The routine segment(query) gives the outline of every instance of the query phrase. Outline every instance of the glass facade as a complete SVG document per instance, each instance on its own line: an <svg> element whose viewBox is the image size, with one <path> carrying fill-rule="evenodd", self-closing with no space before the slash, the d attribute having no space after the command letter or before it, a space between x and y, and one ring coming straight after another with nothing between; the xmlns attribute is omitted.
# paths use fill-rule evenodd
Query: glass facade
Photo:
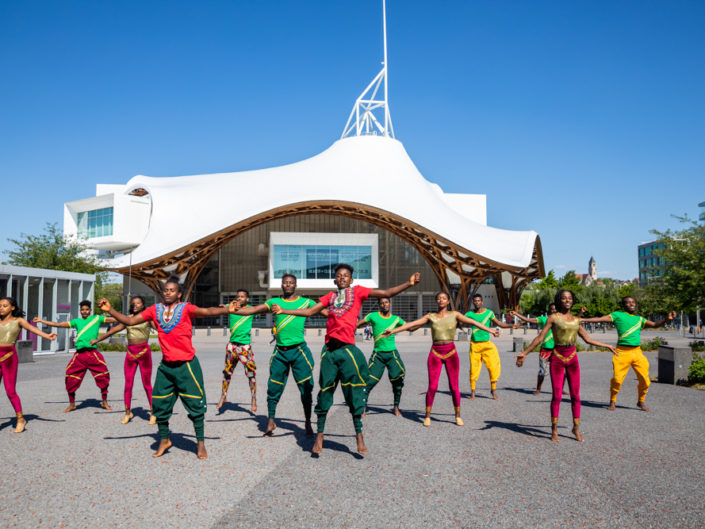
<svg viewBox="0 0 705 529"><path fill-rule="evenodd" d="M354 279L372 279L372 246L319 245L274 244L273 249L273 269L275 278L288 273L294 274L297 278L310 279L333 279L335 265L339 263L349 263L354 269Z"/></svg>
<svg viewBox="0 0 705 529"><path fill-rule="evenodd" d="M113 207L108 207L100 209L82 212L79 212L77 218L77 230L79 238L93 238L113 235Z"/></svg>

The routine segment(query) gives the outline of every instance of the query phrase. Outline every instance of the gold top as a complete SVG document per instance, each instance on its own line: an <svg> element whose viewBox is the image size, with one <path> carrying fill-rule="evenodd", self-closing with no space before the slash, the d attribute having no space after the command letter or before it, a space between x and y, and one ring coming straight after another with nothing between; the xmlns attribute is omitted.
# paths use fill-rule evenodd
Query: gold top
<svg viewBox="0 0 705 529"><path fill-rule="evenodd" d="M429 318L431 325L432 338L433 342L454 341L457 326L456 313L452 311L446 316L441 318L437 314L433 313L429 314Z"/></svg>
<svg viewBox="0 0 705 529"><path fill-rule="evenodd" d="M151 326L150 322L146 321L136 325L126 327L128 341L135 341L139 340L142 342L147 342L149 338L151 331Z"/></svg>
<svg viewBox="0 0 705 529"><path fill-rule="evenodd" d="M18 338L21 330L18 319L14 319L5 324L0 324L0 344L12 344L14 345Z"/></svg>
<svg viewBox="0 0 705 529"><path fill-rule="evenodd" d="M567 321L557 315L555 316L553 322L553 332L555 343L558 346L566 347L575 345L577 338L580 325L579 318L573 317L573 321Z"/></svg>

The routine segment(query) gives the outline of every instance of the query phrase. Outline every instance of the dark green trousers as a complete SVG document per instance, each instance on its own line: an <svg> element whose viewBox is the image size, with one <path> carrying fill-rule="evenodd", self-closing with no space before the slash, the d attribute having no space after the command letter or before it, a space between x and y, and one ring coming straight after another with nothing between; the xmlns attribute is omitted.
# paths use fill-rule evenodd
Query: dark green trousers
<svg viewBox="0 0 705 529"><path fill-rule="evenodd" d="M367 401L367 382L369 375L367 363L363 354L355 345L346 344L336 350L329 350L326 345L322 352L319 379L319 390L315 412L318 417L317 425L319 434L324 432L326 416L334 401L334 393L339 382L353 420L356 433L361 433L362 429L361 416L364 412Z"/></svg>
<svg viewBox="0 0 705 529"><path fill-rule="evenodd" d="M193 422L197 440L204 441L204 417L207 405L202 372L198 359L195 357L187 362L171 362L163 361L158 365L153 391L153 413L156 418L161 440L169 437L169 420L172 414L177 398L181 399L182 404L187 411L189 419Z"/></svg>
<svg viewBox="0 0 705 529"><path fill-rule="evenodd" d="M268 415L271 419L275 418L276 408L285 388L290 370L300 392L306 420L310 419L311 415L313 383L314 358L305 341L297 346L286 350L279 346L275 347L274 351L270 360L270 375L268 380L267 397Z"/></svg>
<svg viewBox="0 0 705 529"><path fill-rule="evenodd" d="M386 368L388 372L388 376L392 386L394 397L394 405L399 406L405 375L405 366L397 350L391 351L373 351L369 361L368 398L372 390L381 379Z"/></svg>

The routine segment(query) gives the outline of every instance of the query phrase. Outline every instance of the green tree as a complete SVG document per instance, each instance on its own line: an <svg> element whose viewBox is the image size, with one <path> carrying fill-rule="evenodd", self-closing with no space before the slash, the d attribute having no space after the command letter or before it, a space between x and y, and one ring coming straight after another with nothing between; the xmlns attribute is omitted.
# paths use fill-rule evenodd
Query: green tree
<svg viewBox="0 0 705 529"><path fill-rule="evenodd" d="M663 286L662 294L668 301L675 303L674 308L689 311L705 306L705 215L702 215L698 222L687 217L676 217L686 226L683 230L652 231L664 245L663 249L654 250L657 255L665 260L666 272L661 282Z"/></svg>
<svg viewBox="0 0 705 529"><path fill-rule="evenodd" d="M18 239L7 239L15 247L4 251L8 258L6 264L28 267L66 271L90 274L96 274L95 294L96 300L102 297L108 297L117 310L121 310L122 303L120 295L116 295L116 290L122 291L121 285L105 283L108 275L101 267L99 261L93 256L86 253L85 248L77 241L64 236L56 224L47 223L43 232L39 235L29 235L22 233Z"/></svg>

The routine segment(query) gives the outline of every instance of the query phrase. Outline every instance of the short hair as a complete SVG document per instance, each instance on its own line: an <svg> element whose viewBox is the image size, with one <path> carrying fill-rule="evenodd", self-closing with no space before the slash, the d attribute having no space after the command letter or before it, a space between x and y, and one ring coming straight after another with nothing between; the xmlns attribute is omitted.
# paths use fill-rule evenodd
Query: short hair
<svg viewBox="0 0 705 529"><path fill-rule="evenodd" d="M87 300L84 300L79 303L79 307L82 307L87 306L89 309L92 308L92 304L91 301Z"/></svg>
<svg viewBox="0 0 705 529"><path fill-rule="evenodd" d="M351 276L352 276L354 272L354 268L350 265L345 263L338 263L334 268L334 273L336 273L341 269L345 269L349 271Z"/></svg>
<svg viewBox="0 0 705 529"><path fill-rule="evenodd" d="M182 286L178 277L172 275L165 281L164 286L171 283L177 285L178 291L182 293L183 291L183 286Z"/></svg>
<svg viewBox="0 0 705 529"><path fill-rule="evenodd" d="M250 295L248 290L243 288L241 288L236 290L236 293L244 292L247 298L248 297L249 299L249 295Z"/></svg>
<svg viewBox="0 0 705 529"><path fill-rule="evenodd" d="M391 298L388 296L383 296L379 298L378 299L378 305L382 303L380 302L384 299L386 299L390 301L391 304Z"/></svg>
<svg viewBox="0 0 705 529"><path fill-rule="evenodd" d="M630 295L622 297L621 302L622 307L624 308L626 305L626 300L629 299L633 299L636 303L636 298L633 296Z"/></svg>
<svg viewBox="0 0 705 529"><path fill-rule="evenodd" d="M293 279L295 283L297 280L297 279L295 275L291 273L285 273L281 278L281 279L283 283L284 279L288 277Z"/></svg>
<svg viewBox="0 0 705 529"><path fill-rule="evenodd" d="M570 293L574 304L576 301L576 297L575 293L571 290L567 289L559 289L554 298L554 305L555 303L557 309L561 302L561 298L562 294L566 292Z"/></svg>
<svg viewBox="0 0 705 529"><path fill-rule="evenodd" d="M439 295L444 294L448 299L450 302L450 294L447 292L442 290L440 291L439 291L435 294L434 299L437 299Z"/></svg>
<svg viewBox="0 0 705 529"><path fill-rule="evenodd" d="M483 299L483 296L481 294L477 293L473 294L475 295L472 295L471 299L473 299L478 298Z"/></svg>

